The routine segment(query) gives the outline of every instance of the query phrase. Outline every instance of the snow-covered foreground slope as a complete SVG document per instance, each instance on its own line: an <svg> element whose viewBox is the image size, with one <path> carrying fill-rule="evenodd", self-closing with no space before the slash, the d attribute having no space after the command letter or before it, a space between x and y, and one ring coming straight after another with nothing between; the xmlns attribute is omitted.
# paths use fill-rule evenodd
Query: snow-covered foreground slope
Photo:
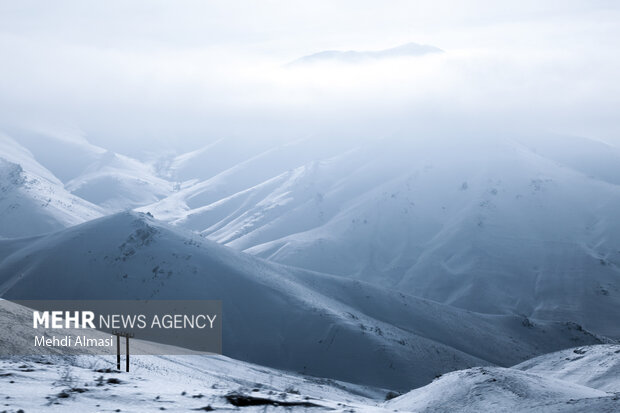
<svg viewBox="0 0 620 413"><path fill-rule="evenodd" d="M26 412L79 412L106 411L139 412L164 410L170 412L207 411L227 411L240 409L247 412L306 412L329 411L388 412L392 411L379 406L380 402L369 397L386 393L346 383L297 375L237 361L221 356L160 356L136 356L132 358L132 371L128 373L105 372L116 367L111 358L86 356L71 360L43 358L0 360L0 408L9 412L16 412L20 409ZM243 406L244 401L255 405Z"/></svg>
<svg viewBox="0 0 620 413"><path fill-rule="evenodd" d="M384 403L386 391L330 380L288 373L239 361L222 356L136 356L132 358L130 373L116 373L114 359L105 356L39 357L0 359L0 398L4 409L10 411L57 411L62 412L107 411L137 412L163 410L175 412L195 411L226 411L236 409L249 412L322 411L345 412L608 412L616 412L620 407L620 397L616 394L534 373L528 373L515 369L480 367L449 373L424 386ZM610 372L606 382L618 382L620 378ZM588 346L582 350L598 352L598 346Z"/></svg>
<svg viewBox="0 0 620 413"><path fill-rule="evenodd" d="M616 412L620 407L620 397L603 391L539 375L523 372L518 370L493 367L478 367L471 369L449 373L426 386L412 391L386 403L385 407L401 411L424 412L555 412Z"/></svg>
<svg viewBox="0 0 620 413"><path fill-rule="evenodd" d="M620 365L620 344L578 347L543 355L510 368L481 367L449 373L439 378L430 384L385 403L385 407L416 412L480 412L484 411L505 412L615 412L620 410L620 375L618 369Z"/></svg>
<svg viewBox="0 0 620 413"><path fill-rule="evenodd" d="M264 261L168 226L139 213L120 213L39 238L9 255L0 264L0 294L7 298L36 299L131 299L142 298L165 299L218 299L224 301L224 353L234 358L313 375L402 390L425 384L438 374L461 368L493 364L508 366L540 354L576 345L596 343L600 340L574 324L539 321L516 316L496 316L473 313L354 280L311 272Z"/></svg>
<svg viewBox="0 0 620 413"><path fill-rule="evenodd" d="M449 373L438 378L432 383L384 403L388 391L333 380L290 373L239 361L223 356L186 355L182 356L132 356L130 374L115 371L115 357L95 355L69 356L38 355L11 357L11 346L31 346L29 328L31 313L27 308L3 300L0 312L0 342L4 356L0 359L0 398L9 411L25 410L80 411L107 410L134 411L159 410L178 411L240 408L245 411L258 411L415 412L542 411L547 412L582 411L613 412L620 405L620 397L612 392L620 387L620 376L612 369L600 369L601 361L608 367L617 365L620 361L620 345L584 346L541 356L525 362L531 372L522 372L522 365L513 368L479 367ZM575 382L574 374L562 381L556 377L558 372L566 368L557 366L569 354L590 355L590 363L580 363L581 374L577 379L597 377L586 386ZM140 347L159 345L134 339L131 347L138 353ZM93 339L106 334L95 330L78 330ZM56 334L75 334L77 330L57 330ZM555 361L552 369L548 367L550 361Z"/></svg>
<svg viewBox="0 0 620 413"><path fill-rule="evenodd" d="M620 186L620 151L601 143L573 137L562 147L563 139L443 139L410 139L351 143L307 163L297 150L283 162L270 151L188 186L161 202L140 209L180 226L201 232L211 239L270 260L322 272L349 276L478 312L523 314L537 318L574 321L602 334L620 337L620 328L614 317L620 307ZM209 149L199 154L207 157ZM198 163L192 167L196 174Z"/></svg>
<svg viewBox="0 0 620 413"><path fill-rule="evenodd" d="M81 223L102 216L103 212L99 207L71 194L55 176L36 161L31 153L8 136L0 134L0 237L10 238L28 236L56 230Z"/></svg>
<svg viewBox="0 0 620 413"><path fill-rule="evenodd" d="M569 349L545 355L529 360L514 367L521 370L538 374L610 392L620 393L620 345L599 345L579 348Z"/></svg>
<svg viewBox="0 0 620 413"><path fill-rule="evenodd" d="M263 399L266 404L244 410L259 411L269 407L269 402L300 411L326 410L363 407L366 412L370 406L376 407L388 391L343 382L288 373L220 356L191 355L177 356L131 356L129 373L116 371L116 357L91 354L68 356L65 349L32 347L30 326L32 314L29 309L6 301L0 301L0 401L3 411L68 411L151 411L160 410L177 411L200 410L210 406L214 409L232 409L235 402ZM150 346L149 354L166 354L165 346L132 339L132 353L139 353ZM94 330L54 330L55 335L78 334L93 338L109 337L106 333ZM19 346L30 348L38 353L19 357L11 356Z"/></svg>

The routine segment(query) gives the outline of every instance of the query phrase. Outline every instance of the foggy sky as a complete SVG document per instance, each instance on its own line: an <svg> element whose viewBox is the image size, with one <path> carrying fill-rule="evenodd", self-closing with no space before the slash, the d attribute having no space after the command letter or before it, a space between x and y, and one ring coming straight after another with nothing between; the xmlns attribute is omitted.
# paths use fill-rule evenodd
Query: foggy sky
<svg viewBox="0 0 620 413"><path fill-rule="evenodd" d="M25 131L85 137L92 142L122 152L135 152L147 147L185 150L223 136L240 136L252 139L280 137L293 139L315 135L387 135L415 125L419 133L479 129L495 133L514 128L580 135L619 144L620 82L620 8L615 1L468 1L226 1L0 1L0 130L17 136ZM379 50L410 42L433 45L444 50L445 54L362 64L291 68L284 65L294 59L323 50Z"/></svg>

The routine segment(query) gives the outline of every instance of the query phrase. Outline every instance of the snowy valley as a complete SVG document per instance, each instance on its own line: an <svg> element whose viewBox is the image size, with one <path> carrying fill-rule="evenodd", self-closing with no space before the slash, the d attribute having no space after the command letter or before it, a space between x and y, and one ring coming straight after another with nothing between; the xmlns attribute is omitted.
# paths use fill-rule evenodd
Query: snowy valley
<svg viewBox="0 0 620 413"><path fill-rule="evenodd" d="M589 408L610 412L618 407L616 340L620 337L616 321L620 307L619 190L620 151L593 141L577 138L574 151L591 153L592 163L568 151L558 154L524 139L473 139L446 150L446 143L412 139L340 141L333 145L311 139L257 145L240 151L235 140L222 139L187 154L138 160L78 140L36 136L17 140L3 135L0 261L0 296L9 299L216 299L225 303L224 356L139 356L131 375L97 374L91 366L112 364L105 356L4 359L0 378L13 386L6 408L46 406L52 410L113 409L115 402L103 398L110 391L127 412L142 405L169 410L236 407L232 394L248 396L248 411L294 410L371 411L485 411L582 411ZM68 370L84 390L60 394L58 374ZM47 400L27 400L18 395L33 385ZM612 360L608 370L594 369L603 352ZM67 164L58 153L73 153L80 162ZM122 385L106 384L107 376L120 378ZM384 402L389 391L404 395ZM591 358L580 362L579 350Z"/></svg>

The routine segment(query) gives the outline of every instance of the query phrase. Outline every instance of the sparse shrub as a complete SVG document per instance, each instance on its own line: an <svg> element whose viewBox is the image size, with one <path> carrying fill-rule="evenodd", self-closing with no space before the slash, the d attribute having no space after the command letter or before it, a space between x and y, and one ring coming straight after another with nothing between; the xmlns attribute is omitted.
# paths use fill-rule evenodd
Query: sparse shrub
<svg viewBox="0 0 620 413"><path fill-rule="evenodd" d="M390 391L386 394L385 399L387 401L388 401L400 396L401 394L397 392L391 391Z"/></svg>
<svg viewBox="0 0 620 413"><path fill-rule="evenodd" d="M291 386L290 386L285 389L285 391L286 393L299 395L300 394L299 390L298 390Z"/></svg>
<svg viewBox="0 0 620 413"><path fill-rule="evenodd" d="M59 379L54 383L56 386L65 387L71 388L75 386L77 379L72 372L71 366L67 365L61 370Z"/></svg>

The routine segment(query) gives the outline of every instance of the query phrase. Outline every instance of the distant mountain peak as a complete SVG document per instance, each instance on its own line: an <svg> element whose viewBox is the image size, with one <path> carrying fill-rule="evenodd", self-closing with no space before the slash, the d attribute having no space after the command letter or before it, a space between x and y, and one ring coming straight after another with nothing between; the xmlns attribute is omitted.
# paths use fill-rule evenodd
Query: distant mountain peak
<svg viewBox="0 0 620 413"><path fill-rule="evenodd" d="M414 57L434 53L443 53L443 50L431 45L424 45L411 42L392 48L374 51L362 51L350 50L346 51L330 50L319 52L299 58L290 63L290 65L311 64L311 63L330 62L357 63L369 60L378 60L402 57Z"/></svg>

